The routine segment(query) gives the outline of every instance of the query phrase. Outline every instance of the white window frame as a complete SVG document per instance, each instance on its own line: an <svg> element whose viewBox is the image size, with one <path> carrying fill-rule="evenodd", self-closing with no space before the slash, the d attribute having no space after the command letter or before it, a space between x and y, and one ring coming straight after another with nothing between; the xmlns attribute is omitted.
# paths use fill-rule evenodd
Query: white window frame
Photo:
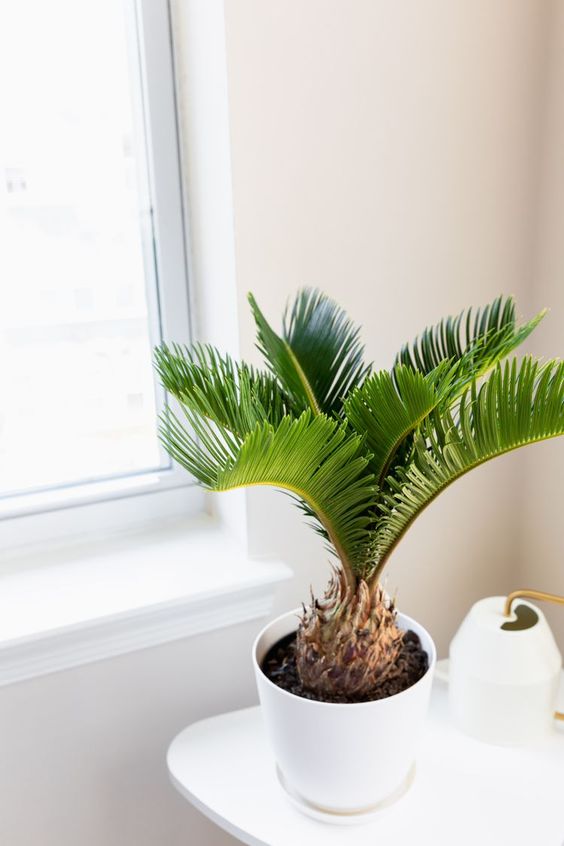
<svg viewBox="0 0 564 846"><path fill-rule="evenodd" d="M143 100L142 106L134 111L142 117L147 150L149 203L150 210L142 224L145 228L143 243L153 247L145 257L146 275L154 271L155 283L147 285L152 337L189 344L192 336L190 301L188 282L187 239L183 202L175 77L170 15L168 0L125 0L126 13L131 21L130 61L139 65L139 77ZM0 501L0 548L33 544L92 533L130 528L172 516L193 515L203 510L203 494L186 472L171 463L166 468L12 497Z"/></svg>

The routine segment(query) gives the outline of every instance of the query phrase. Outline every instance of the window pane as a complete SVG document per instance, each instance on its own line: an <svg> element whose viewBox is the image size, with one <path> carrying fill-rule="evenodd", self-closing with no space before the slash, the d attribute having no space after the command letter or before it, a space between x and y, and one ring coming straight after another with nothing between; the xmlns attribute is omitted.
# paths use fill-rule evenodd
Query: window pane
<svg viewBox="0 0 564 846"><path fill-rule="evenodd" d="M118 0L22 0L0 6L0 327L0 495L147 471L166 464L156 437L157 397L151 362L151 348L159 339L156 289L144 147L133 28Z"/></svg>

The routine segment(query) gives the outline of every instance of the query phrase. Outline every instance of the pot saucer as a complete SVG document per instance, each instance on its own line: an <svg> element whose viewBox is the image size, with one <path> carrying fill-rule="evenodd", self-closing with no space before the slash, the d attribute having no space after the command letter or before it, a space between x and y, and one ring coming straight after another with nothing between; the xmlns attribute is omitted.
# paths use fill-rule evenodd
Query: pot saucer
<svg viewBox="0 0 564 846"><path fill-rule="evenodd" d="M405 779L392 794L380 801L370 806L351 811L337 811L322 807L310 802L295 791L285 778L278 766L276 766L276 772L279 783L290 801L300 812L313 819L330 825L357 825L367 823L376 819L387 809L394 804L407 793L414 780L416 769L414 762Z"/></svg>

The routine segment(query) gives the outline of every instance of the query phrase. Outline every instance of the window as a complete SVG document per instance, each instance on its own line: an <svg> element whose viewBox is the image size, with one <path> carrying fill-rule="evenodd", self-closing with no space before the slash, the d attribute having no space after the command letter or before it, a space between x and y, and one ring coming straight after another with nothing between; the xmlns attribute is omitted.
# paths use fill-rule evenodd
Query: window
<svg viewBox="0 0 564 846"><path fill-rule="evenodd" d="M185 476L175 471L157 439L157 418L165 399L152 370L152 347L163 339L189 341L189 317L170 28L166 0L95 0L24 0L3 5L0 12L0 101L2 113L0 140L0 389L0 516L11 517L187 485Z"/></svg>

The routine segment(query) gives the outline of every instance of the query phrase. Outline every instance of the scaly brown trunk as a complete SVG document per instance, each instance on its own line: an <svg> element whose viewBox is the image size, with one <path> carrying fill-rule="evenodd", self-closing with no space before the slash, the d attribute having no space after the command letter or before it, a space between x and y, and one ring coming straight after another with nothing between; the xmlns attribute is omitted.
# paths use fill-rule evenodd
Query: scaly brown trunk
<svg viewBox="0 0 564 846"><path fill-rule="evenodd" d="M349 587L342 573L336 570L321 601L314 600L304 611L297 635L296 659L298 672L302 682L307 688L321 696L345 698L354 698L368 695L379 682L391 677L396 671L395 662L401 648L403 633L395 624L396 611L380 586L371 592L364 580L359 580L354 591Z"/></svg>

